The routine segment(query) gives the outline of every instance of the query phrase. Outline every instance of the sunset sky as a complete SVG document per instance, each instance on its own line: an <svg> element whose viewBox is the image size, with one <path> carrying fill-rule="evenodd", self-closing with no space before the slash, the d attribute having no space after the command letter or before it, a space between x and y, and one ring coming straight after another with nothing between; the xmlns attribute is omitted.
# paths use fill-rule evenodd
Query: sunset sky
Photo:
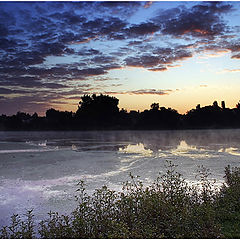
<svg viewBox="0 0 240 240"><path fill-rule="evenodd" d="M203 106L212 104L214 100L220 101L225 100L226 106L232 108L240 99L240 2L208 2L190 1L126 2L42 2L0 2L0 114L12 115L19 111L44 115L46 110L52 107L59 110L76 111L80 98L83 94L102 93L117 97L120 101L119 107L129 110L142 110L150 108L151 103L157 102L162 106L174 108L181 114L193 108L199 103Z"/></svg>

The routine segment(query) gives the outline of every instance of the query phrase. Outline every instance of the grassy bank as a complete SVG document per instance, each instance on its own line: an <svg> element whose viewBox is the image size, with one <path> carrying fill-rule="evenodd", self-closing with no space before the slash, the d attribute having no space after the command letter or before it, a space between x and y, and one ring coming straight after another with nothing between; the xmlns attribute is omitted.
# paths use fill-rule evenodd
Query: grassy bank
<svg viewBox="0 0 240 240"><path fill-rule="evenodd" d="M78 207L69 215L61 215L51 212L46 217L46 219L37 224L34 221L33 211L29 211L22 219L17 215L12 216L12 222L9 226L3 227L0 231L0 238L110 238L240 238L240 168L230 168L230 166L225 168L225 183L219 188L215 188L213 183L208 178L209 172L202 167L199 172L197 186L188 184L176 170L176 166L170 163L164 175L160 176L148 187L144 187L140 180L130 175L130 181L123 184L123 190L119 192L112 191L105 186L96 190L92 196L87 194L84 183L80 182L78 185L76 201L78 201Z"/></svg>

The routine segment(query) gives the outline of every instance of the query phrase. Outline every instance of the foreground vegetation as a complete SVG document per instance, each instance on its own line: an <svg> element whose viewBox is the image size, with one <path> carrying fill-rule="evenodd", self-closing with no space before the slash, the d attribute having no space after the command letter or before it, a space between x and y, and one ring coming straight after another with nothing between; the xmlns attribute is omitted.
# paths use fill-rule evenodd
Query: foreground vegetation
<svg viewBox="0 0 240 240"><path fill-rule="evenodd" d="M122 192L117 192L113 191L104 186L100 189L97 189L92 196L87 194L84 183L80 182L77 196L78 206L70 215L60 215L57 213L49 212L47 219L35 224L32 211L29 211L22 219L17 215L12 216L12 221L10 225L2 228L0 231L0 238L116 238L240 238L240 168L234 168L226 167L225 172L225 183L219 188L214 187L214 183L208 179L209 172L202 167L199 172L197 185L189 185L176 170L176 166L170 162L166 174L159 176L149 187L144 187L138 177L134 177L130 174L130 181L124 183Z"/></svg>

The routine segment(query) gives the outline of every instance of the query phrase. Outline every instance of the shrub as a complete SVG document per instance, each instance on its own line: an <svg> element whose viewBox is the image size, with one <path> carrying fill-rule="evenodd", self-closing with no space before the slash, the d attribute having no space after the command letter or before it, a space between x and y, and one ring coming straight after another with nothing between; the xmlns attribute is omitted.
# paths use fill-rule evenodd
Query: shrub
<svg viewBox="0 0 240 240"><path fill-rule="evenodd" d="M118 192L112 190L105 186L96 190L91 196L87 194L84 182L79 182L77 192L76 200L78 204L77 208L69 215L60 215L57 213L50 212L47 218L35 226L33 220L32 211L29 211L25 220L23 220L17 215L12 215L12 222L10 226L6 226L1 229L1 238L49 238L53 239L58 238L212 238L239 237L240 209L239 205L240 189L240 168L234 168L231 170L229 166L225 169L225 178L226 182L220 189L216 189L209 179L209 171L203 167L199 169L199 176L198 186L189 185L176 170L176 166L169 162L166 173L159 177L149 186L145 187L143 183L139 178L130 174L130 180L124 183L122 191Z"/></svg>

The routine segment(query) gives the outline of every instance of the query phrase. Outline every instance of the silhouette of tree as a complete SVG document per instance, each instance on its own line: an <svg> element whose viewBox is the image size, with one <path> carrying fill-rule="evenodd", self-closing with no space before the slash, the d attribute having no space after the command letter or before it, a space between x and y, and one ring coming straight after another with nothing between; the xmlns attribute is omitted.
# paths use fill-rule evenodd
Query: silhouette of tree
<svg viewBox="0 0 240 240"><path fill-rule="evenodd" d="M79 106L77 111L76 114L76 119L77 117L79 123L89 127L95 127L93 128L104 127L110 127L116 124L117 117L119 114L119 110L118 105L119 101L117 98L106 95L100 94L98 97L95 93L91 96L89 95L85 95L81 97L81 101L79 102Z"/></svg>
<svg viewBox="0 0 240 240"><path fill-rule="evenodd" d="M239 109L240 109L240 101L236 104L236 108Z"/></svg>
<svg viewBox="0 0 240 240"><path fill-rule="evenodd" d="M72 125L72 116L73 116L72 112L64 111L66 112L56 110L52 108L46 111L46 124L47 124L46 128L49 129L60 130L64 130L71 129Z"/></svg>
<svg viewBox="0 0 240 240"><path fill-rule="evenodd" d="M52 108L47 110L45 117L39 117L37 113L31 115L23 112L19 112L15 115L10 116L2 115L0 117L0 130L83 130L100 129L104 130L111 129L184 129L193 128L191 129L211 128L240 128L240 101L236 104L236 108L231 109L226 108L224 100L221 104L220 108L215 100L212 105L201 107L199 103L195 108L182 115L172 108L159 107L159 103L152 103L149 110L144 110L143 112L135 111L130 111L129 113L124 109L119 110L118 105L119 101L117 98L102 94L98 95L94 94L92 95L83 95L80 99L79 105L76 113L56 110Z"/></svg>
<svg viewBox="0 0 240 240"><path fill-rule="evenodd" d="M150 107L152 108L150 109L156 111L159 110L159 103L152 103Z"/></svg>
<svg viewBox="0 0 240 240"><path fill-rule="evenodd" d="M214 101L213 104L214 109L215 108L219 108L217 101Z"/></svg>
<svg viewBox="0 0 240 240"><path fill-rule="evenodd" d="M160 107L160 111L159 108L159 104L154 103L150 105L151 109L149 110L145 110L141 113L137 122L137 128L140 129L177 129L179 126L180 120L180 116L177 112L176 110L170 108L166 109L165 107Z"/></svg>
<svg viewBox="0 0 240 240"><path fill-rule="evenodd" d="M222 101L221 104L222 109L223 109L227 108L225 106L225 101Z"/></svg>

